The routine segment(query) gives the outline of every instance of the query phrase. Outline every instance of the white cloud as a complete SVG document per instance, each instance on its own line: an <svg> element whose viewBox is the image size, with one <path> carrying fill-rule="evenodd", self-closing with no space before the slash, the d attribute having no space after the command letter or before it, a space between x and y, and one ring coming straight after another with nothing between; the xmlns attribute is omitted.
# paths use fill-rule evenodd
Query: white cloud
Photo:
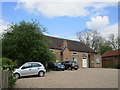
<svg viewBox="0 0 120 90"><path fill-rule="evenodd" d="M10 23L2 19L0 19L0 34L1 36L4 32L5 34L5 29L7 29L7 25Z"/></svg>
<svg viewBox="0 0 120 90"><path fill-rule="evenodd" d="M86 22L86 25L88 29L94 30L98 30L98 32L100 32L103 37L107 37L111 34L118 35L118 23L117 23L110 25L109 26L109 22L110 24L108 16L102 16L104 17L100 16L96 16L98 17L93 17L90 19L91 21Z"/></svg>
<svg viewBox="0 0 120 90"><path fill-rule="evenodd" d="M100 30L99 31L103 37L107 37L111 34L113 34L117 36L118 36L118 23L115 23L115 24L107 26L107 27Z"/></svg>
<svg viewBox="0 0 120 90"><path fill-rule="evenodd" d="M87 28L97 30L99 30L103 28L107 27L108 23L109 25L109 20L108 16L102 16L104 17L100 16L96 16L98 17L93 17L89 20L92 20L87 22L86 23Z"/></svg>
<svg viewBox="0 0 120 90"><path fill-rule="evenodd" d="M59 0L55 2L51 2L47 0L46 0L43 2L31 0L28 3L28 0L20 0L17 4L16 8L14 9L22 9L31 14L40 15L42 14L43 15L49 18L60 16L66 16L73 17L82 16L86 16L90 15L90 13L96 14L96 12L98 16L98 14L100 15L102 14L103 15L105 11L104 8L111 6L116 6L117 4L118 3L108 2L103 2L99 3L93 2L82 2L70 0L68 3L67 1L65 2ZM98 12L99 10L99 14Z"/></svg>

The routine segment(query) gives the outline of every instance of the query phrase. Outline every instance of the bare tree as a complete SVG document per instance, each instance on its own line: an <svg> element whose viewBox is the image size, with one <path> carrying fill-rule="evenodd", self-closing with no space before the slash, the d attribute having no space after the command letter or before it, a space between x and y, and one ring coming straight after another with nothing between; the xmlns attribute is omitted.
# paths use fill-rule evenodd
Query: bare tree
<svg viewBox="0 0 120 90"><path fill-rule="evenodd" d="M108 44L113 47L114 51L115 50L119 48L119 42L118 44L120 37L113 35L115 34L110 34L108 38Z"/></svg>
<svg viewBox="0 0 120 90"><path fill-rule="evenodd" d="M101 37L99 32L96 31L98 30L85 30L87 31L78 32L77 35L78 39L82 42L89 46L91 48L96 51L99 51L100 45L106 43L104 42L105 40Z"/></svg>

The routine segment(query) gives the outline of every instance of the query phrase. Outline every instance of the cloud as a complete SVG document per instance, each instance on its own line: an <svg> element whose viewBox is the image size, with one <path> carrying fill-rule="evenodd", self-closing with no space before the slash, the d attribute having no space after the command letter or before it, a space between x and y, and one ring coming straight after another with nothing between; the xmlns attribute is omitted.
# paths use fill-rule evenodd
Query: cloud
<svg viewBox="0 0 120 90"><path fill-rule="evenodd" d="M86 16L90 15L90 13L96 14L96 12L98 16L98 14L100 15L102 14L103 15L105 11L104 8L111 6L117 6L117 3L109 2L105 2L107 3L103 2L99 3L95 2L74 2L73 0L69 0L72 2L63 2L59 0L57 1L59 2L51 2L47 0L44 0L47 2L41 2L37 0L36 3L34 0L30 0L30 2L29 2L26 0L19 0L21 1L17 2L17 7L16 5L15 9L22 9L26 11L26 12L30 14L41 15L45 16L49 18L61 16L77 17L80 16Z"/></svg>
<svg viewBox="0 0 120 90"><path fill-rule="evenodd" d="M116 24L110 25L100 30L99 31L103 37L107 37L111 34L113 34L117 36L118 36L118 23L114 23Z"/></svg>
<svg viewBox="0 0 120 90"><path fill-rule="evenodd" d="M109 23L109 18L110 17L106 16L101 17L103 16L98 16L96 17L91 17L90 21L87 21L86 24L87 28L93 30L98 30L98 32L100 32L103 37L107 37L111 34L113 34L117 35L118 33L118 23L117 23L110 25L109 26L110 21Z"/></svg>
<svg viewBox="0 0 120 90"><path fill-rule="evenodd" d="M7 25L10 23L2 19L0 19L0 34L1 36L4 32L5 34L5 29L7 29Z"/></svg>
<svg viewBox="0 0 120 90"><path fill-rule="evenodd" d="M109 25L109 20L108 16L102 16L104 17L100 16L96 16L98 17L91 17L91 20L90 18L91 21L87 21L86 24L87 28L91 29L92 30L99 30L103 28L107 27L108 23Z"/></svg>

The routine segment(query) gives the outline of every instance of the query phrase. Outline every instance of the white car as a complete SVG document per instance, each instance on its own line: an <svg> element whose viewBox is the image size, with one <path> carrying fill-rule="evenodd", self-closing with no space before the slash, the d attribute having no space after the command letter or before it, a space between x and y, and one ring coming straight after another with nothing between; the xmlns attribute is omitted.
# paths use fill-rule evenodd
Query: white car
<svg viewBox="0 0 120 90"><path fill-rule="evenodd" d="M14 77L17 79L23 76L37 75L40 75L38 76L43 77L45 74L46 70L44 66L39 62L28 62L24 64L19 68L14 70L16 71L12 72L14 73Z"/></svg>

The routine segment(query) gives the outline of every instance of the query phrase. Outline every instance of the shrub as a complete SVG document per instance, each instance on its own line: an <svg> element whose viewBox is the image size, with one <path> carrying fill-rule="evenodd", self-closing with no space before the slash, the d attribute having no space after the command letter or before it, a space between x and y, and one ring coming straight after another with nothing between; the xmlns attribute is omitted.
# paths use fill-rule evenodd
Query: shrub
<svg viewBox="0 0 120 90"><path fill-rule="evenodd" d="M8 84L9 88L13 87L14 83L15 85L16 80L14 79L13 72L15 66L16 68L17 64L11 60L7 58L0 58L0 62L2 62L2 70L8 70L9 72L9 80Z"/></svg>
<svg viewBox="0 0 120 90"><path fill-rule="evenodd" d="M8 70L12 72L14 69L15 66L16 68L17 64L10 59L6 58L0 58L0 61L2 61L2 66L3 70Z"/></svg>

